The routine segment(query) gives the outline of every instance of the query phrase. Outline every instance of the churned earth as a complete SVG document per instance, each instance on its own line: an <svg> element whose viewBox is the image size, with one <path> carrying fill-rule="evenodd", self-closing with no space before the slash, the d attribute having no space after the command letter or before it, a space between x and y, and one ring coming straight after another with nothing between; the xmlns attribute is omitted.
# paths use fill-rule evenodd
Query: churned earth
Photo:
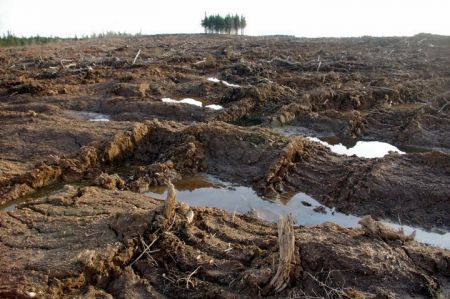
<svg viewBox="0 0 450 299"><path fill-rule="evenodd" d="M300 298L322 297L337 298L445 298L450 295L450 250L417 242L403 232L386 230L379 220L437 232L447 239L450 228L450 37L421 34L412 37L382 38L306 39L276 36L270 37L170 35L96 39L0 50L0 228L0 297L78 297L82 298L215 297L227 298L265 296ZM190 207L179 201L172 216L161 222L164 203L145 191L200 174L208 174L238 186L251 187L259 197L273 201L282 197L285 205L296 193L305 193L330 209L363 218L360 227L342 227L330 222L294 227L295 244L286 285L282 290L270 287L281 261L277 225L258 216L258 212L244 214L207 207ZM324 142L348 143L383 141L400 150L375 158L338 154Z"/></svg>

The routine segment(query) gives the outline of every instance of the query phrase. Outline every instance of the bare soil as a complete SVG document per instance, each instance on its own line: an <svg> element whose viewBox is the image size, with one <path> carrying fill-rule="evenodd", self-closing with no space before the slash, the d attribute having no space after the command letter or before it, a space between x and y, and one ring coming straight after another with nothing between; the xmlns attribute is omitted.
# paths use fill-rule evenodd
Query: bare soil
<svg viewBox="0 0 450 299"><path fill-rule="evenodd" d="M32 47L5 48L0 50L0 203L4 205L31 195L43 187L67 184L64 188L19 204L13 211L0 211L0 297L81 297L85 298L210 297L232 298L256 296L358 298L446 297L450 295L450 251L411 241L387 239L360 229L343 228L331 223L310 227L295 227L295 254L288 287L280 293L268 290L267 285L276 272L279 257L276 225L263 222L248 215L232 215L216 209L192 209L195 216L191 223L185 219L186 206L178 204L170 228L158 226L161 202L140 194L150 186L202 172L236 183L253 187L259 194L270 198L280 194L305 192L329 207L360 216L366 215L430 229L450 230L450 97L450 37L421 34L406 38L301 39L288 37L244 37L177 35L89 40ZM337 155L325 147L301 136L285 137L272 130L285 125L298 126L318 135L384 141L403 148L420 148L420 152L401 154L392 153L382 158L370 159ZM208 104L222 105L225 109L215 110L188 105L162 103L161 98L193 98ZM108 122L94 122L77 115L76 111L100 113L111 116ZM239 86L235 87L209 81L211 76ZM74 187L69 184L81 181L91 187ZM142 52L133 65L138 48ZM147 244L153 244L143 256Z"/></svg>

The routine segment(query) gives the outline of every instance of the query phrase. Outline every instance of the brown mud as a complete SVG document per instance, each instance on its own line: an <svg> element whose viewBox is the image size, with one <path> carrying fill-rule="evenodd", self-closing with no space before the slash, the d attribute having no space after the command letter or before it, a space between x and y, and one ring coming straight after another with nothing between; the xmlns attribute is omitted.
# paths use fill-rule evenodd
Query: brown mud
<svg viewBox="0 0 450 299"><path fill-rule="evenodd" d="M278 261L277 227L244 215L235 215L211 208L192 208L177 204L175 216L164 230L158 223L161 215L160 203L145 196L127 191L110 191L93 187L76 188L68 185L61 191L35 201L22 204L8 214L2 213L0 235L1 267L0 294L4 297L61 297L84 298L149 298L176 297L227 298L260 296L275 273ZM394 238L383 238L361 229L346 229L330 223L312 227L295 228L295 245L289 286L280 293L265 293L266 295L296 298L308 296L330 296L334 298L373 298L448 297L450 255L448 251ZM189 211L193 212L193 220L189 223L186 218ZM146 254L141 254L151 245Z"/></svg>
<svg viewBox="0 0 450 299"><path fill-rule="evenodd" d="M361 298L380 297L446 297L449 291L449 251L409 241L387 240L362 229L345 229L333 224L295 228L295 256L289 287L279 294L267 292L267 285L275 273L278 259L276 226L245 216L209 209L195 209L192 224L183 219L184 206L178 205L176 219L169 230L158 229L153 223L161 203L140 194L152 186L164 185L169 181L204 172L234 183L252 187L262 196L273 198L281 194L305 192L329 207L360 216L366 215L430 229L450 230L450 97L450 37L422 35L406 38L301 39L286 37L262 38L188 35L91 40L0 50L0 204L19 203L12 211L0 212L0 297L140 297L251 297L262 295L289 297L319 296ZM321 136L384 141L400 147L419 147L425 152L403 154L392 153L382 158L368 159L338 155L319 144L300 136L285 137L271 128L283 129L284 125L295 126ZM20 203L22 197L44 187L74 183L81 181L98 187L69 187ZM161 98L192 98L207 104L221 105L224 109L216 110L184 104L163 103ZM153 242L151 257L147 254L134 263L144 245ZM107 117L96 121L89 120L91 111ZM210 76L239 86L209 81ZM133 65L138 48L142 52Z"/></svg>

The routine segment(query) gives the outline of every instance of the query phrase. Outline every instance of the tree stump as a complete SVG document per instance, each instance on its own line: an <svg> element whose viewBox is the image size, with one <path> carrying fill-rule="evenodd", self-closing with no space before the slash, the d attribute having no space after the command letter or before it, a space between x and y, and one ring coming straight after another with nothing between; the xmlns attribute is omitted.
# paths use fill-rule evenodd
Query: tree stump
<svg viewBox="0 0 450 299"><path fill-rule="evenodd" d="M278 238L280 255L279 259L278 268L276 273L264 290L264 293L267 294L273 291L278 293L285 289L289 283L292 269L292 263L295 263L294 255L295 251L295 239L294 232L292 215L290 214L287 216L280 215L278 223Z"/></svg>

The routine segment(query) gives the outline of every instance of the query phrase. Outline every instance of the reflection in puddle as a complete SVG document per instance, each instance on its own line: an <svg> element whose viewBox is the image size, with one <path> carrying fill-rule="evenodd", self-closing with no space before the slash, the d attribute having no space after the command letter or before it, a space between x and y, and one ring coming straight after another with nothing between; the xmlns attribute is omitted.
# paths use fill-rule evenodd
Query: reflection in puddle
<svg viewBox="0 0 450 299"><path fill-rule="evenodd" d="M340 155L345 155L350 156L355 155L362 158L380 158L385 156L390 152L396 152L400 154L405 154L396 147L387 143L376 141L357 141L353 147L347 147L341 143L333 145L314 137L306 137L312 141L317 142L329 148L333 152Z"/></svg>
<svg viewBox="0 0 450 299"><path fill-rule="evenodd" d="M382 158L390 152L396 152L400 154L406 154L396 147L388 143L376 141L364 141L353 138L342 138L335 136L326 136L317 134L316 132L303 127L287 126L274 129L281 134L286 136L301 135L312 141L317 142L329 148L333 152L337 154L350 156L355 155L362 158Z"/></svg>
<svg viewBox="0 0 450 299"><path fill-rule="evenodd" d="M22 202L20 201L16 201L15 199L14 201L10 201L6 204L2 205L0 205L0 209L5 212L8 212L14 210L18 203Z"/></svg>
<svg viewBox="0 0 450 299"><path fill-rule="evenodd" d="M200 101L194 99L188 98L187 98L180 100L176 100L169 98L162 98L161 102L167 103L186 104L187 104L199 107L203 107L203 103ZM210 105L206 105L205 108L208 108L214 110L219 110L223 109L223 107L219 105L212 104Z"/></svg>
<svg viewBox="0 0 450 299"><path fill-rule="evenodd" d="M63 190L66 183L58 182L41 188L35 191L8 202L4 204L0 204L0 210L5 212L12 211L16 208L17 205L28 201L29 200L36 199L48 196L53 193ZM78 187L90 186L90 181L79 181L70 183L70 185Z"/></svg>
<svg viewBox="0 0 450 299"><path fill-rule="evenodd" d="M178 101L179 100L174 100L170 98L164 98L163 97L162 102L169 103L179 103L192 105L196 106L201 107L203 106L202 102L198 101L194 99L188 98L183 99Z"/></svg>
<svg viewBox="0 0 450 299"><path fill-rule="evenodd" d="M208 81L216 83L220 83L220 82L226 86L229 87L240 87L240 86L236 84L232 84L227 82L223 80L220 80L216 78L212 77L211 77L207 79L209 80Z"/></svg>
<svg viewBox="0 0 450 299"><path fill-rule="evenodd" d="M68 110L65 114L70 117L73 118L85 120L101 122L106 122L110 121L110 116L105 114L103 114L87 111L83 111Z"/></svg>
<svg viewBox="0 0 450 299"><path fill-rule="evenodd" d="M321 138L326 136L326 135L314 130L304 127L300 126L284 125L285 126L277 127L273 127L272 129L278 133L285 136L299 136L297 135L304 136L317 137Z"/></svg>
<svg viewBox="0 0 450 299"><path fill-rule="evenodd" d="M322 205L314 199L306 194L302 193L297 193L291 199L283 198L273 201L265 200L260 197L250 188L237 185L221 181L213 177L205 175L206 176L196 176L184 179L178 182L174 183L177 190L177 199L191 206L202 207L213 207L222 209L232 213L236 212L241 214L250 213L259 218L267 221L276 222L280 214L292 213L296 225L316 225L329 221L345 227L359 227L358 221L361 219L355 216L343 214ZM450 233L441 234L422 230L406 226L402 226L406 234L410 234L414 230L416 230L416 240L422 242L446 248L450 248ZM166 186L152 187L151 191L146 194L154 198L162 199L166 198ZM400 229L400 225L384 222L385 224Z"/></svg>

